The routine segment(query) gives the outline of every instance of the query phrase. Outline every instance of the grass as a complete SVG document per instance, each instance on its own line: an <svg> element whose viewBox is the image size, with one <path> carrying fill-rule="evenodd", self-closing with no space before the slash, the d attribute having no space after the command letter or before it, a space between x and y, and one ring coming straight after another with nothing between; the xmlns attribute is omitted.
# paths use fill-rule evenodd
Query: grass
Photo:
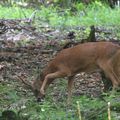
<svg viewBox="0 0 120 120"><path fill-rule="evenodd" d="M23 18L28 17L32 14L33 10L31 9L19 8L21 7L16 6L8 7L4 7L0 5L0 18L3 19L3 18L8 19L19 19Z"/></svg>
<svg viewBox="0 0 120 120"><path fill-rule="evenodd" d="M54 27L66 27L81 26L89 26L95 24L93 25L103 26L101 25L109 26L120 25L120 8L111 9L110 7L106 5L101 3L102 2L96 2L87 6L87 7L81 3L80 3L73 5L73 8L76 10L72 10L72 8L66 9L60 9L60 8L56 6L57 7L50 6L46 8L47 7L42 6L38 9L36 17L39 18L36 24L43 22L43 21L50 25ZM0 18L12 18L10 19L21 18L30 17L32 13L33 13L35 9L31 8L27 9L25 8L21 8L15 5L11 6L13 7L4 7L0 6Z"/></svg>
<svg viewBox="0 0 120 120"><path fill-rule="evenodd" d="M56 101L54 99L51 94L53 91L52 87L51 87L47 90L47 94L44 102L42 103L40 103L36 102L35 97L32 96L34 95L29 95L29 90L27 93L27 97L26 95L22 95L22 92L20 93L17 87L18 92L17 90L16 92L16 85L19 83L13 83L14 87L9 87L6 85L0 85L1 95L0 93L1 98L0 103L1 108L0 109L0 115L3 110L11 110L18 114L19 117L21 117L17 120L79 120L79 117L77 105L77 101L79 101L80 108L82 117L82 119L85 118L85 120L94 120L92 119L99 120L107 120L107 102L104 101L98 98L92 98L85 96L75 96L73 95L71 104L69 107L66 103L67 96L62 97ZM58 85L59 92L66 92L65 87L66 89L66 82L65 84L62 80ZM109 96L103 98L107 101L109 101L116 106L115 108L119 109L119 103L116 103L112 100L114 100L114 97L107 97ZM113 119L114 111L111 111L112 120L114 120L116 119ZM5 99L5 95L8 98L10 99ZM119 93L117 97L116 95L116 98L119 98Z"/></svg>
<svg viewBox="0 0 120 120"><path fill-rule="evenodd" d="M110 9L107 5L101 4L98 2L95 3L90 5L86 7L81 3L75 5L76 11L74 12L71 11L71 9L65 9L63 13L59 12L57 12L58 10L58 8L56 7L53 8L53 7L46 8L42 7L41 11L38 12L38 16L40 15L41 18L45 18L46 22L47 22L51 25L55 27L57 26L59 27L64 26L68 27L79 26L89 26L94 24L95 25L102 26L100 25L111 26L116 25L120 25L120 8ZM81 7L78 7L79 6Z"/></svg>

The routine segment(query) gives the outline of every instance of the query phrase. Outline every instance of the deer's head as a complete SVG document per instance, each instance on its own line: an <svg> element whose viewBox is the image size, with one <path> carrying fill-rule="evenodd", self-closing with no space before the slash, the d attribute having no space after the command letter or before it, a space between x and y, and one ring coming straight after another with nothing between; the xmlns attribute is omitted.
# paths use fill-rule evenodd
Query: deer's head
<svg viewBox="0 0 120 120"><path fill-rule="evenodd" d="M40 89L42 85L44 78L43 79L43 75L41 72L37 77L36 79L31 82L24 79L20 76L18 76L21 81L25 84L26 88L31 90L34 94L37 99L38 103L39 102L43 99L45 95L40 92Z"/></svg>

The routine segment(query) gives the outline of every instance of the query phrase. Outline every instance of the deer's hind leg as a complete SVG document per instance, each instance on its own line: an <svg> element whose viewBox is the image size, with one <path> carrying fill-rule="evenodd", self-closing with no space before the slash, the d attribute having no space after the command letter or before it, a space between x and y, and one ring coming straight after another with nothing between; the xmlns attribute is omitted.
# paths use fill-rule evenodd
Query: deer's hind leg
<svg viewBox="0 0 120 120"><path fill-rule="evenodd" d="M111 62L113 65L114 70L118 77L118 82L120 86L120 52L119 52L112 58Z"/></svg>
<svg viewBox="0 0 120 120"><path fill-rule="evenodd" d="M110 63L112 62L104 62L102 63L103 62L99 63L99 67L103 70L106 76L109 77L112 82L113 86L113 90L118 87L119 83L118 82L119 79L118 76L115 71L112 64Z"/></svg>
<svg viewBox="0 0 120 120"><path fill-rule="evenodd" d="M115 54L112 56L110 60L109 60L112 65L112 67L114 71L115 75L116 73L117 78L116 81L117 79L118 85L119 87L120 85L120 50L117 50Z"/></svg>

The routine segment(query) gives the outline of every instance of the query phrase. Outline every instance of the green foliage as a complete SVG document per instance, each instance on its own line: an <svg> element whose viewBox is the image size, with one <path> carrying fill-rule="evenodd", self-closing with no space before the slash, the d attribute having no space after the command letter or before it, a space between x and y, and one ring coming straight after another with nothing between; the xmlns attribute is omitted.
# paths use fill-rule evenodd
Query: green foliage
<svg viewBox="0 0 120 120"><path fill-rule="evenodd" d="M18 118L18 120L78 120L79 116L78 115L78 109L76 101L79 101L81 113L82 115L82 119L87 120L94 120L92 119L99 120L107 120L107 101L111 102L113 112L112 110L111 112L111 116L113 119L115 115L114 111L116 108L119 112L120 105L118 100L118 103L116 100L118 99L119 101L119 94L116 94L115 99L112 97L107 96L107 95L104 97L105 101L102 100L98 98L92 98L85 96L75 96L73 95L71 104L69 107L66 103L66 98L68 97L64 95L65 91L66 83L64 80L60 80L59 82L58 80L58 89L62 96L56 101L54 99L51 94L53 90L54 89L50 87L47 91L47 95L44 102L40 103L36 102L34 97L32 96L30 96L24 97L24 104L22 105L19 100L22 99L19 95L15 88L9 87L4 86L0 85L1 94L0 106L1 104L0 115L1 117L1 112L3 112L3 108L2 107L4 103L4 106L11 106L12 109L9 109L10 111L13 110ZM4 96L1 95L5 95L10 99L5 100ZM12 107L12 103L14 103L13 109ZM16 109L15 106L17 106L18 107ZM4 108L4 110L8 110L6 109ZM18 106L20 107L19 109Z"/></svg>
<svg viewBox="0 0 120 120"><path fill-rule="evenodd" d="M40 24L44 22L47 24L52 25L50 26L61 28L77 26L89 26L94 24L95 25L120 25L120 8L111 9L110 7L103 3L97 1L93 3L92 3L87 6L81 3L73 4L73 9L72 7L68 9L62 9L56 6L51 6L47 7L41 6L36 15L36 18L38 18L38 20L36 20L36 25L38 26L40 21ZM17 5L13 3L12 6L13 7L4 7L0 6L0 18L19 18L30 17L34 10L35 9L27 9L18 7Z"/></svg>
<svg viewBox="0 0 120 120"><path fill-rule="evenodd" d="M0 5L0 18L12 19L17 18L23 18L27 17L31 15L33 11L32 9L28 9L22 8L19 7L14 4L12 7L4 7Z"/></svg>
<svg viewBox="0 0 120 120"><path fill-rule="evenodd" d="M106 4L102 4L101 2L96 2L91 4L86 7L81 3L79 3L74 6L76 10L75 12L72 12L71 9L63 9L61 13L60 9L57 7L51 7L47 8L43 7L42 8L39 12L38 10L38 16L44 21L45 19L47 23L54 27L60 27L64 28L65 27L82 26L80 25L84 26L97 25L101 26L102 25L110 26L115 25L120 25L120 9L118 8L113 9L109 8Z"/></svg>

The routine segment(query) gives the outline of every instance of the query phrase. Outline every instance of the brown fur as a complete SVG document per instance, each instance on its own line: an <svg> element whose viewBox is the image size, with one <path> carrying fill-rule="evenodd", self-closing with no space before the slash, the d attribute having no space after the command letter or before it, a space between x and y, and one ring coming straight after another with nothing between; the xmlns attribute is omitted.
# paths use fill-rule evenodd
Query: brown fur
<svg viewBox="0 0 120 120"><path fill-rule="evenodd" d="M48 65L44 70L41 75L41 78L34 81L33 86L33 88L37 90L38 92L37 98L42 98L43 95L45 95L45 90L49 85L55 78L59 78L68 77L68 102L70 102L72 85L73 85L73 77L77 74L81 72L93 72L100 69L104 72L107 77L109 77L112 82L114 88L118 87L120 85L119 74L119 70L118 68L120 64L119 62L120 58L120 47L110 42L88 42L90 43L85 43L77 45L71 48L65 49L58 53L56 57L48 63Z"/></svg>

